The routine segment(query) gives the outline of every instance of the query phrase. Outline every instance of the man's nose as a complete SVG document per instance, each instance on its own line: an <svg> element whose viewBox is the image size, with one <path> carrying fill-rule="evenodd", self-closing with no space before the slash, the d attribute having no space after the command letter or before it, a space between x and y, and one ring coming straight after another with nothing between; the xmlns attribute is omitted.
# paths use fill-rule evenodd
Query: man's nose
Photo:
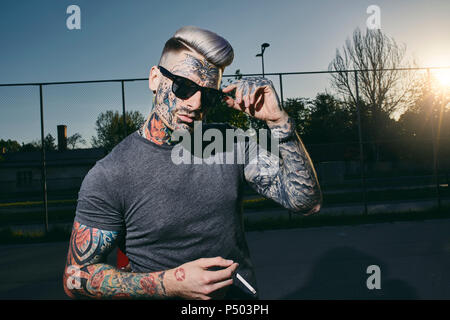
<svg viewBox="0 0 450 320"><path fill-rule="evenodd" d="M201 90L198 90L195 94L188 99L186 100L186 104L189 108L191 111L195 111L200 110L202 106L201 105Z"/></svg>

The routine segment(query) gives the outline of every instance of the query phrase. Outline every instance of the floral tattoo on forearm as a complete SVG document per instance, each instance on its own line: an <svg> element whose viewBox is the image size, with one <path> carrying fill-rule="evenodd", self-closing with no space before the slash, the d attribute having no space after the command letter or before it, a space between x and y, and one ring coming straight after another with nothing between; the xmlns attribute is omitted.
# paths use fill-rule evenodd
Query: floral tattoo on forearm
<svg viewBox="0 0 450 320"><path fill-rule="evenodd" d="M167 296L164 284L164 271L151 273L135 273L122 271L112 266L105 263L107 256L115 246L119 238L119 232L107 231L88 227L75 221L72 232L67 260L63 279L65 292L73 298L164 298Z"/></svg>

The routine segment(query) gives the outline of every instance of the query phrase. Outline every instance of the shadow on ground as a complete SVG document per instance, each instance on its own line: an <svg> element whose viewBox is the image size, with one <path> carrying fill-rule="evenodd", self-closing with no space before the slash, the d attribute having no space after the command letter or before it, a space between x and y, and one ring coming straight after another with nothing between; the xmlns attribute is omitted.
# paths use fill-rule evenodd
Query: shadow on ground
<svg viewBox="0 0 450 320"><path fill-rule="evenodd" d="M347 247L339 247L330 250L320 257L312 269L314 270L309 276L306 285L280 298L289 300L296 299L418 299L414 288L404 281L396 279L389 279L389 271L387 267L383 262L360 251ZM380 267L381 275L381 289L375 289L369 290L367 287L367 280L373 273L368 274L366 268L371 265L376 265Z"/></svg>

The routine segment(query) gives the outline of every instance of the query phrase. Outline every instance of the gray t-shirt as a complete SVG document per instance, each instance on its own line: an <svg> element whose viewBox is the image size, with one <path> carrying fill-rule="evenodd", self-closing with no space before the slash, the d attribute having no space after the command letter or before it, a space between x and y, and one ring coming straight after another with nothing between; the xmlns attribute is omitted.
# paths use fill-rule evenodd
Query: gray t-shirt
<svg viewBox="0 0 450 320"><path fill-rule="evenodd" d="M257 290L256 281L244 233L242 209L242 199L244 179L244 164L174 164L171 155L173 147L165 145L160 146L144 138L136 131L121 142L106 156L97 162L84 178L79 193L75 220L84 225L110 231L121 231L124 235L124 242L121 246L130 260L131 267L134 272L152 272L170 269L195 259L220 256L239 263L238 273ZM235 278L227 298L254 298L248 289ZM245 152L245 145L234 143L234 153ZM229 127L217 124L213 126L222 131ZM224 148L223 156L228 151ZM203 129L212 127L207 125Z"/></svg>

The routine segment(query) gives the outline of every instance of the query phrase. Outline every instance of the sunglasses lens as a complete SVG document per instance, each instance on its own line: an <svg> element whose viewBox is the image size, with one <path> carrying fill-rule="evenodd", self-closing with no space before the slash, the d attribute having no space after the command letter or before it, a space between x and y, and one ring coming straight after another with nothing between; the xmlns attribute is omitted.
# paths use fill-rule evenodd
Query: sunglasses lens
<svg viewBox="0 0 450 320"><path fill-rule="evenodd" d="M177 77L171 74L172 84L172 91L178 99L187 99L191 97L200 89L202 92L202 100L207 107L214 107L220 104L223 94L219 91L206 88L202 88L198 86L191 81L187 79L181 77ZM161 70L167 74L169 71Z"/></svg>
<svg viewBox="0 0 450 320"><path fill-rule="evenodd" d="M182 79L176 79L173 83L172 89L174 93L178 98L182 99L186 99L191 97L197 90L197 88L193 86L189 82Z"/></svg>

